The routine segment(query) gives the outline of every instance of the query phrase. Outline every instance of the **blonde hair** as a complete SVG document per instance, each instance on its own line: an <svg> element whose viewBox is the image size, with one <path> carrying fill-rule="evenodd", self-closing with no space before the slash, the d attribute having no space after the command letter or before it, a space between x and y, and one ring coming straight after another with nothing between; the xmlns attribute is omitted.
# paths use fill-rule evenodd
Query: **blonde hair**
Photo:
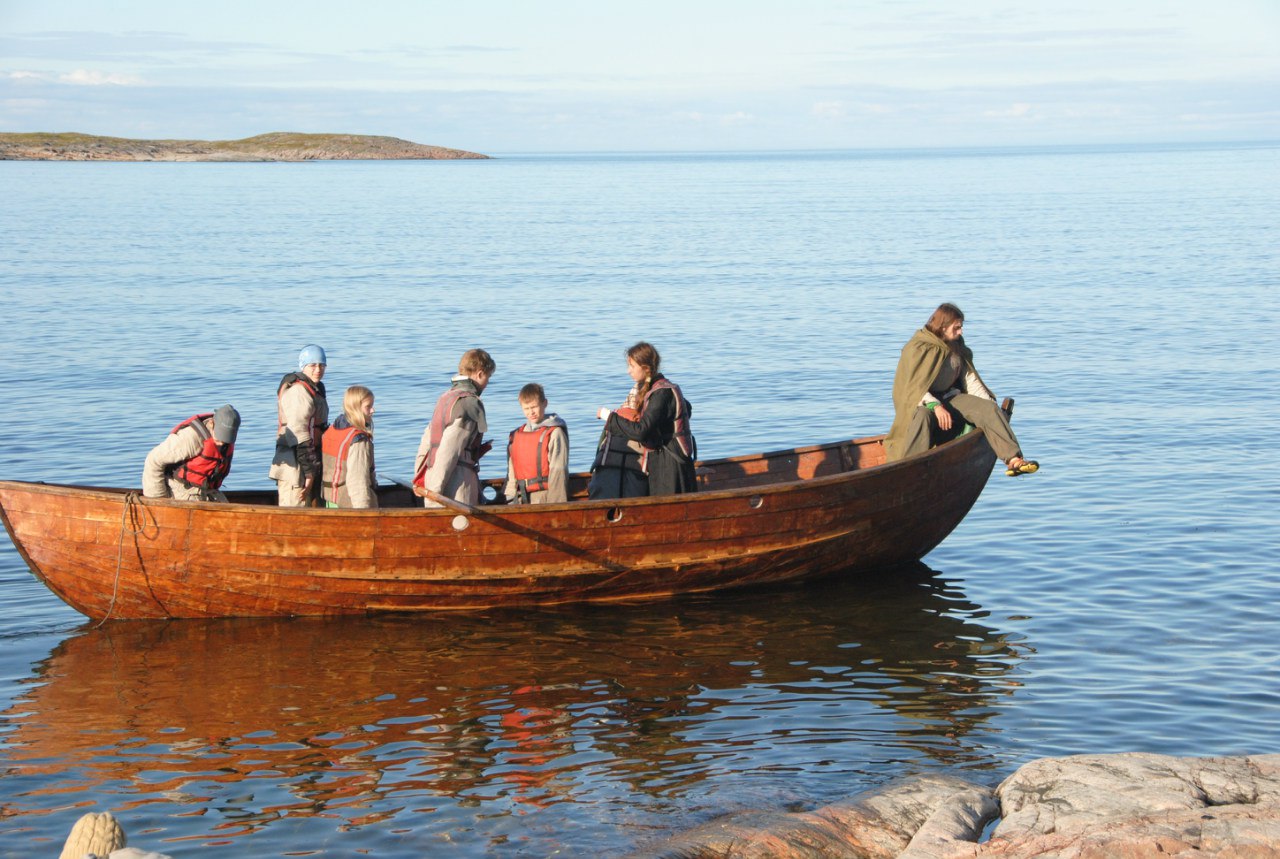
<svg viewBox="0 0 1280 859"><path fill-rule="evenodd" d="M544 389L542 385L538 383L528 383L521 388L518 395L519 402L546 402L546 398Z"/></svg>
<svg viewBox="0 0 1280 859"><path fill-rule="evenodd" d="M363 404L366 399L373 400L374 396L370 389L361 385L354 385L346 389L343 400L343 411L349 423L358 430L371 435L373 431L372 425L367 421L363 409Z"/></svg>
<svg viewBox="0 0 1280 859"><path fill-rule="evenodd" d="M459 362L458 369L459 374L468 376L477 371L483 372L487 375L492 376L496 369L496 363L486 350L476 348L469 350L463 354Z"/></svg>

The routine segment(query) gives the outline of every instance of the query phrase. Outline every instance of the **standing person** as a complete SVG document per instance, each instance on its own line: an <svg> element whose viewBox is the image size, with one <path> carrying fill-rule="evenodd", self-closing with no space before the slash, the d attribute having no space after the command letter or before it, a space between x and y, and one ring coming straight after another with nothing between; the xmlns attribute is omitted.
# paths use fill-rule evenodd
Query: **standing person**
<svg viewBox="0 0 1280 859"><path fill-rule="evenodd" d="M626 351L628 374L635 383L638 417L630 419L608 408L600 408L597 416L604 419L606 435L616 434L642 446L638 464L648 479L648 495L652 496L696 492L696 475L694 465L696 457L696 443L690 429L691 405L683 396L679 388L660 373L660 356L656 348L646 342L639 342Z"/></svg>
<svg viewBox="0 0 1280 859"><path fill-rule="evenodd" d="M539 383L528 383L519 391L518 399L527 421L509 434L507 479L504 488L504 496L519 504L561 503L568 501L568 466L569 444L566 424L558 415L546 413L547 403L544 388Z"/></svg>
<svg viewBox="0 0 1280 859"><path fill-rule="evenodd" d="M219 488L230 470L240 419L239 413L228 403L212 413L195 415L174 427L162 442L151 450L145 460L142 479L144 498L173 498L186 501L227 501Z"/></svg>
<svg viewBox="0 0 1280 859"><path fill-rule="evenodd" d="M480 397L497 367L490 354L481 349L471 349L464 353L459 362L458 373L451 379L451 387L439 397L430 421L423 434L415 460L415 473L413 484L424 497L424 506L433 508L444 506L424 494L421 490L429 490L473 506L481 500L478 474L479 460L492 446L483 440L483 434L488 430L484 407Z"/></svg>
<svg viewBox="0 0 1280 859"><path fill-rule="evenodd" d="M322 436L322 497L327 508L366 509L378 507L372 434L373 430L374 396L369 388L357 385L347 388L343 400L343 411Z"/></svg>
<svg viewBox="0 0 1280 859"><path fill-rule="evenodd" d="M955 304L943 303L933 313L925 325L903 347L896 372L893 390L895 418L884 444L887 461L895 461L927 450L932 446L934 432L951 433L967 422L982 430L996 456L1004 461L1009 476L1033 473L1040 467L1035 461L1025 459L1006 415L974 369L973 354L963 341L964 314Z"/></svg>
<svg viewBox="0 0 1280 859"><path fill-rule="evenodd" d="M277 482L279 507L311 507L318 495L318 485L321 478L321 439L328 422L328 407L323 379L327 366L326 354L320 346L312 344L304 347L299 353L298 372L285 373L278 387L278 435L269 477Z"/></svg>

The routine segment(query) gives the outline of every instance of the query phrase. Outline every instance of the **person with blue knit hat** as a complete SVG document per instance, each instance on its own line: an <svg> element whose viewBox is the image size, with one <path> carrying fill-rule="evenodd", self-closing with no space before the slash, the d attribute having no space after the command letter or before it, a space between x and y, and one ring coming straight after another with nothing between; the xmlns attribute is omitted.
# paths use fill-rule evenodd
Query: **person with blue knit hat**
<svg viewBox="0 0 1280 859"><path fill-rule="evenodd" d="M289 507L313 506L318 495L322 468L321 441L328 424L329 411L323 381L327 365L327 357L322 347L310 343L299 352L298 371L286 373L278 386L278 432L275 452L268 476L276 481L280 506Z"/></svg>

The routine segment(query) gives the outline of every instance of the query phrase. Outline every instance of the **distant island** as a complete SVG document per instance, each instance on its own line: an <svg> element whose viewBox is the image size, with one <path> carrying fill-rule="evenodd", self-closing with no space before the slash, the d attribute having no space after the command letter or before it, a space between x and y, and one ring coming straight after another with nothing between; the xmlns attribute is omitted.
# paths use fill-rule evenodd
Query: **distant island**
<svg viewBox="0 0 1280 859"><path fill-rule="evenodd" d="M243 162L291 162L321 160L427 160L488 159L486 155L442 147L425 145L387 136L276 132L230 141L172 140L142 140L73 133L35 133L0 133L0 160L90 161Z"/></svg>

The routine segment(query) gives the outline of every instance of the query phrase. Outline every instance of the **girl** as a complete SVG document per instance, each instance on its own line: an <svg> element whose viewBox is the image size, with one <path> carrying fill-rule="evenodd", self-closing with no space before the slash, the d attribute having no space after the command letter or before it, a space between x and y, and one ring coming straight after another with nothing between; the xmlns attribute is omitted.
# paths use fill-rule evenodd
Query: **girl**
<svg viewBox="0 0 1280 859"><path fill-rule="evenodd" d="M605 420L605 438L616 435L639 447L639 468L647 477L647 492L633 492L652 496L687 493L697 490L694 463L696 456L696 443L690 429L691 406L678 387L660 374L660 356L656 348L646 342L639 342L626 351L628 374L635 384L633 403L638 414L633 420L607 408L599 409L598 416ZM623 483L621 497L628 497L628 484Z"/></svg>
<svg viewBox="0 0 1280 859"><path fill-rule="evenodd" d="M372 436L373 429L374 395L367 387L357 385L347 388L343 400L343 413L322 436L323 485L322 492L326 508L366 509L378 507Z"/></svg>

